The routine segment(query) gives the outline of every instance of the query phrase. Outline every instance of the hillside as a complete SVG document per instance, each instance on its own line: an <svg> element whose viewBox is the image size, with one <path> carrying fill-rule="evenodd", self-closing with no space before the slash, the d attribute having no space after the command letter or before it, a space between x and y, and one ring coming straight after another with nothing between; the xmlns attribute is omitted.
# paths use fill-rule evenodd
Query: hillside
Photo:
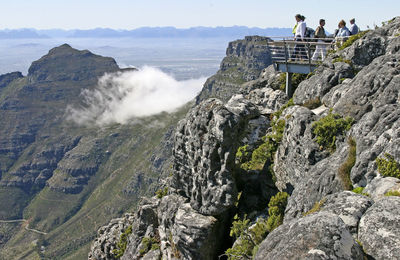
<svg viewBox="0 0 400 260"><path fill-rule="evenodd" d="M143 199L136 213L112 221L100 229L89 253L89 259L222 259L397 259L399 255L400 233L400 137L399 133L400 121L400 16L378 28L352 37L341 48L334 52L311 74L299 84L291 101L279 88L283 78L270 67L266 68L256 77L237 64L250 64L251 59L259 56L258 52L246 51L249 45L232 43L218 73L209 80L198 97L197 103L175 127L172 174L165 181L165 187L155 196ZM245 57L233 57L232 53L246 53Z"/></svg>
<svg viewBox="0 0 400 260"><path fill-rule="evenodd" d="M115 124L104 127L90 126L79 126L67 119L67 106L76 107L83 105L83 98L80 94L85 89L95 89L98 79L106 73L113 73L121 71L114 59L95 55L88 51L79 51L65 44L50 50L48 54L31 64L27 77L18 72L0 75L0 120L3 126L0 131L0 259L38 259L42 258L59 259L81 259L86 257L89 244L95 236L96 230L110 220L135 207L141 195L152 195L157 188L160 176L168 177L171 161L171 132L179 119L186 113L188 107L184 107L175 113L171 114L163 113L124 125Z"/></svg>

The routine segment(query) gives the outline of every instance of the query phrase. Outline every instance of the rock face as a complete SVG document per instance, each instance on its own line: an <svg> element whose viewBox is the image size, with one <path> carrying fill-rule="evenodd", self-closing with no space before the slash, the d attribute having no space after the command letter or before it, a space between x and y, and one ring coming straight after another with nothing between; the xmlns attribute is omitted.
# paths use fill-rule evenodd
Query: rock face
<svg viewBox="0 0 400 260"><path fill-rule="evenodd" d="M217 98L225 102L233 95L240 92L240 85L246 82L257 79L259 76L261 71L272 63L270 52L267 45L269 38L256 36L249 36L243 40L239 40L229 43L226 53L226 56L221 63L220 70L213 76L208 79L204 85L203 89L197 97L195 102L199 103L204 100L212 97Z"/></svg>
<svg viewBox="0 0 400 260"><path fill-rule="evenodd" d="M320 213L305 217L299 220L289 222L282 225L272 232L268 236L261 244L259 250L256 255L255 259L346 259L363 259L363 253L361 248L353 238L341 218L331 213Z"/></svg>
<svg viewBox="0 0 400 260"><path fill-rule="evenodd" d="M203 102L189 113L185 120L181 121L178 126L175 138L174 159L174 173L172 187L185 196L190 199L191 206L202 214L211 215L218 215L225 211L233 205L236 200L237 194L236 187L233 178L235 163L234 165L236 151L239 145L238 141L242 133L246 126L248 120L257 115L257 109L249 103L244 103L242 108L234 99L225 106L218 100L214 99L210 99Z"/></svg>
<svg viewBox="0 0 400 260"><path fill-rule="evenodd" d="M371 207L367 211L360 220L358 237L366 253L377 259L396 259L400 254L400 229L399 225L400 221L400 216L399 212L400 206L400 197L387 197L378 201Z"/></svg>
<svg viewBox="0 0 400 260"><path fill-rule="evenodd" d="M377 259L395 259L398 255L400 222L398 218L399 198L382 196L388 191L399 190L399 178L381 176L377 169L376 160L389 153L396 162L400 162L400 116L399 112L400 94L400 37L395 37L400 31L400 16L382 28L367 33L348 47L330 55L309 78L303 81L296 90L293 106L286 105L284 111L279 111L288 100L285 94L279 90L280 76L264 63L259 79L249 72L247 77L239 77L237 71L238 58L251 54L256 62L259 53L252 53L238 42L232 43L219 72L206 83L202 92L197 99L197 104L177 126L173 155L174 165L167 195L151 204L151 223L131 235L124 259L148 258L153 257L164 259L211 259L223 254L222 250L230 246L236 247L249 238L245 235L231 242L227 230L235 219L235 232L240 224L263 229L262 225L256 226L256 222L267 217L275 222L276 206L267 209L268 201L278 190L289 194L285 210L283 224L270 232L258 246L258 251L245 248L231 248L234 253L249 259L255 251L255 259L364 259L370 257ZM335 148L328 150L318 144L312 124L331 113L338 113L341 117L350 116L354 121L345 132L336 133L334 140ZM159 240L159 245L144 254L140 254L143 239L146 235ZM247 169L240 163L243 158L261 163L260 167ZM320 112L306 108L311 102L324 104ZM240 90L229 79L242 79ZM325 134L334 133L334 123L330 122ZM365 188L363 195L357 193L360 189L352 191L353 187ZM144 221L139 215L133 226ZM233 90L229 94L226 90L228 85ZM220 96L222 100L206 97ZM220 245L224 240L231 245ZM246 38L249 44L255 39ZM236 213L242 219L233 218ZM257 230L261 236L265 230ZM246 226L247 232L254 230ZM234 156L239 146L241 150Z"/></svg>
<svg viewBox="0 0 400 260"><path fill-rule="evenodd" d="M23 78L23 76L21 72L11 72L13 73L9 73L2 75L0 75L0 92L1 90L1 89L8 85L13 81L17 79Z"/></svg>
<svg viewBox="0 0 400 260"><path fill-rule="evenodd" d="M400 190L400 179L392 177L388 177L382 178L383 177L379 177L375 178L365 187L364 191L367 195L368 193L372 199L376 201L384 197L384 195L388 192L392 190Z"/></svg>
<svg viewBox="0 0 400 260"><path fill-rule="evenodd" d="M343 191L345 192L336 193L329 195L324 199L323 204L321 211L326 212L332 213L338 215L343 221L355 239L357 238L358 228L360 219L364 214L368 208L372 206L373 202L371 199L366 196L361 195L348 191Z"/></svg>
<svg viewBox="0 0 400 260"><path fill-rule="evenodd" d="M91 252L88 257L89 260L100 260L109 259L113 257L113 250L117 248L116 244L117 244L120 238L121 234L125 232L128 228L133 223L134 219L134 214L126 214L123 218L119 218L111 220L109 224L103 227L98 230L97 237L92 246Z"/></svg>

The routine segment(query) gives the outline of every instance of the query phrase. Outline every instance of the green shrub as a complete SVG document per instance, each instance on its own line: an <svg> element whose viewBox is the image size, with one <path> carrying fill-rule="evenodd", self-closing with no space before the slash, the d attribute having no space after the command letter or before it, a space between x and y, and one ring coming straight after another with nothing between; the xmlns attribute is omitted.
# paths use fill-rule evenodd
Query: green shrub
<svg viewBox="0 0 400 260"><path fill-rule="evenodd" d="M350 129L354 121L351 117L342 118L339 114L336 114L329 112L329 114L317 121L312 124L313 133L316 137L316 141L323 149L327 149L331 153L335 152L336 147L335 143L336 141L336 137L343 134Z"/></svg>
<svg viewBox="0 0 400 260"><path fill-rule="evenodd" d="M378 172L383 176L388 177L393 177L400 178L400 167L399 163L395 161L393 156L387 153L385 153L384 158L378 158L376 159L376 163L378 168Z"/></svg>
<svg viewBox="0 0 400 260"><path fill-rule="evenodd" d="M342 183L345 190L352 190L353 188L350 176L351 170L355 164L356 160L356 144L355 140L351 137L348 139L349 151L346 161L340 166L340 167L338 171L339 177Z"/></svg>
<svg viewBox="0 0 400 260"><path fill-rule="evenodd" d="M266 227L269 232L273 231L276 228L283 223L283 219L286 206L289 195L285 192L279 192L274 196L272 196L269 203L268 204L268 211L269 217L267 221L267 225Z"/></svg>
<svg viewBox="0 0 400 260"><path fill-rule="evenodd" d="M141 247L139 251L140 255L142 256L144 255L151 250L156 250L160 248L160 242L157 238L153 237L143 237L142 241L141 242Z"/></svg>
<svg viewBox="0 0 400 260"><path fill-rule="evenodd" d="M294 90L297 88L300 83L306 79L310 78L313 74L312 72L308 74L293 73L292 76L292 86ZM279 77L280 87L279 89L283 91L285 91L286 87L286 73L281 73Z"/></svg>
<svg viewBox="0 0 400 260"><path fill-rule="evenodd" d="M367 33L371 30L368 30L360 32L357 34L349 37L346 42L345 42L340 46L339 50L342 50L350 46L357 40L361 38Z"/></svg>
<svg viewBox="0 0 400 260"><path fill-rule="evenodd" d="M279 119L279 118L285 109L289 107L294 106L294 102L292 97L290 100L277 111L271 115L271 120L272 120L276 119L275 120Z"/></svg>
<svg viewBox="0 0 400 260"><path fill-rule="evenodd" d="M304 213L303 212L303 216L306 216L316 212L320 211L326 200L326 198L321 199L319 202L316 202L313 207L313 208L308 211Z"/></svg>
<svg viewBox="0 0 400 260"><path fill-rule="evenodd" d="M236 238L237 241L233 247L226 250L225 254L228 256L228 259L233 260L246 258L250 259L254 256L258 249L258 245L264 240L268 233L265 220L259 219L250 229L250 221L245 214L243 220L239 219L238 215L235 215L232 225L231 229L230 236Z"/></svg>
<svg viewBox="0 0 400 260"><path fill-rule="evenodd" d="M165 188L162 188L156 191L155 193L157 197L158 198L160 199L168 194L168 187L163 187Z"/></svg>
<svg viewBox="0 0 400 260"><path fill-rule="evenodd" d="M364 191L364 187L358 187L356 189L355 187L352 191L352 192L365 196L369 196L367 197L371 196L367 193L362 191Z"/></svg>
<svg viewBox="0 0 400 260"><path fill-rule="evenodd" d="M247 143L246 145L239 147L236 153L236 161L241 164L246 162L250 160L251 158L251 154L252 154L250 150L249 151L249 146Z"/></svg>
<svg viewBox="0 0 400 260"><path fill-rule="evenodd" d="M129 235L132 233L132 226L129 226L120 236L120 238L116 245L117 249L115 249L111 252L116 256L114 257L118 258L122 257L125 251L127 246L128 240Z"/></svg>
<svg viewBox="0 0 400 260"><path fill-rule="evenodd" d="M364 187L358 187L356 188L355 188L351 191L358 194L363 194Z"/></svg>
<svg viewBox="0 0 400 260"><path fill-rule="evenodd" d="M268 161L272 162L274 154L276 151L280 142L281 142L285 126L285 120L281 119L273 123L272 128L272 132L263 138L263 142L251 153L251 159L248 161L244 161L243 158L247 158L250 156L247 154L243 157L243 152L244 148L236 153L237 157L242 163L240 167L246 171L253 170L262 170L266 162Z"/></svg>
<svg viewBox="0 0 400 260"><path fill-rule="evenodd" d="M250 223L250 219L248 219L246 214L243 219L239 219L238 215L235 215L230 232L230 236L236 239L241 239L231 248L227 249L225 253L228 257L228 259L232 260L241 259L244 257L251 258L253 248L255 244L251 235L249 231Z"/></svg>
<svg viewBox="0 0 400 260"><path fill-rule="evenodd" d="M400 198L400 191L395 190L393 191L389 191L384 194L384 196L399 196Z"/></svg>

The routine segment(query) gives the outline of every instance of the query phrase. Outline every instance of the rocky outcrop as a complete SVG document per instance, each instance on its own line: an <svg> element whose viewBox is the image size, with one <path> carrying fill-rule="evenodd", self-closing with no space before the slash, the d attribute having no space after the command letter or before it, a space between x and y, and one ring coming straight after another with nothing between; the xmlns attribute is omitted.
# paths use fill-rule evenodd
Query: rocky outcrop
<svg viewBox="0 0 400 260"><path fill-rule="evenodd" d="M8 85L13 81L17 79L23 78L23 76L21 72L11 72L13 73L9 73L2 75L0 75L0 90Z"/></svg>
<svg viewBox="0 0 400 260"><path fill-rule="evenodd" d="M369 257L380 259L391 259L399 255L396 246L399 242L398 197L383 197L387 191L399 190L399 179L384 177L377 171L376 159L388 152L398 163L400 159L399 81L400 37L390 37L400 32L400 18L396 18L389 25L366 34L347 48L330 55L310 78L303 81L295 91L294 105L276 113L288 101L286 96L280 89L280 76L269 67L264 69L258 79L246 78L237 95L237 83L229 95L222 85L214 80L223 73L229 79L239 79L231 50L211 84L207 84L197 99L198 103L178 125L175 138L173 174L167 195L160 199L159 204L152 208L152 216L157 215L157 220L151 229L144 229L131 237L125 259L148 258L153 256L168 259L210 259L222 253L221 241L230 239L226 231L234 214L249 221L244 224L262 229L263 225L256 226L256 221L275 216L275 207L267 208L269 198L276 193L276 188L289 194L286 206L283 224L270 232L259 246L254 259L362 259ZM354 121L346 131L337 133L334 139L335 149L327 149L316 142L313 123L328 115L330 110L342 116L350 116ZM266 144L266 154L260 154L262 165L256 170L235 166L235 151L244 145L250 147L250 153ZM159 247L140 255L141 241L146 235L160 238ZM311 110L304 105L311 102L324 104L323 109ZM277 123L284 120L283 136L278 136ZM350 191L353 187L364 187L363 195ZM250 257L247 248L235 248L239 253ZM247 238L241 237L231 244L238 246ZM223 100L206 97L220 95ZM221 78L224 84L232 84L229 80ZM264 230L257 230L258 235L265 235ZM249 156L246 149L240 156ZM332 126L324 131L335 131Z"/></svg>
<svg viewBox="0 0 400 260"><path fill-rule="evenodd" d="M399 225L400 221L400 197L394 197L390 196L382 199L378 201L371 207L367 211L360 220L358 237L366 253L377 259L396 259L400 254L400 229Z"/></svg>
<svg viewBox="0 0 400 260"><path fill-rule="evenodd" d="M376 201L384 197L385 194L390 191L396 190L400 190L400 179L392 177L387 177L381 178L383 177L379 176L375 178L364 188L363 192L369 195L372 199Z"/></svg>
<svg viewBox="0 0 400 260"><path fill-rule="evenodd" d="M265 37L255 36L249 36L243 40L239 40L229 43L226 53L226 56L221 63L220 70L206 81L202 90L195 100L197 104L206 99L212 97L217 98L225 102L229 100L231 96L240 92L242 84L248 81L254 80L258 78L261 71L272 63L270 52L266 43L270 39Z"/></svg>
<svg viewBox="0 0 400 260"><path fill-rule="evenodd" d="M368 208L372 206L373 202L369 197L358 194L348 191L337 193L330 195L323 199L321 212L327 212L335 214L339 216L343 221L348 229L355 239L357 239L358 228L359 222L361 218L367 210Z"/></svg>
<svg viewBox="0 0 400 260"><path fill-rule="evenodd" d="M261 243L255 258L260 260L265 259L363 259L363 254L362 249L353 238L341 218L333 214L326 212L308 216L301 219L285 223L269 234L267 238Z"/></svg>
<svg viewBox="0 0 400 260"><path fill-rule="evenodd" d="M321 100L324 95L328 93L330 89L338 84L345 79L349 78L353 78L354 74L353 68L348 64L343 62L339 62L331 63L325 62L314 71L315 75L308 80L301 82L296 89L293 99L295 104L301 105L314 100Z"/></svg>
<svg viewBox="0 0 400 260"><path fill-rule="evenodd" d="M111 220L108 225L100 228L97 233L97 236L93 244L90 252L88 256L88 260L95 260L116 259L113 250L118 249L117 244L120 240L121 235L131 226L134 220L134 215L132 214L126 213L124 217Z"/></svg>
<svg viewBox="0 0 400 260"><path fill-rule="evenodd" d="M234 180L235 156L239 143L240 138L246 126L248 120L257 115L257 109L249 102L241 103L237 100L233 99L225 107L221 101L214 99L210 99L203 102L194 109L187 115L186 119L180 122L177 128L175 139L174 158L174 173L172 187L184 196L190 199L191 206L202 214L211 215L218 215L222 213L232 206L236 200L237 192Z"/></svg>

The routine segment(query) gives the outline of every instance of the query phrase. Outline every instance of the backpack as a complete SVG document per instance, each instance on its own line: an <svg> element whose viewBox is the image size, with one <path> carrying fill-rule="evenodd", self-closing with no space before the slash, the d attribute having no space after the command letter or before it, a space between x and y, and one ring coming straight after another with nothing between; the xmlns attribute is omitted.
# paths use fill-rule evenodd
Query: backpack
<svg viewBox="0 0 400 260"><path fill-rule="evenodd" d="M315 30L309 27L306 27L306 29L304 37L309 39L306 39L306 41L316 41L315 39L311 39L311 38L315 38Z"/></svg>

